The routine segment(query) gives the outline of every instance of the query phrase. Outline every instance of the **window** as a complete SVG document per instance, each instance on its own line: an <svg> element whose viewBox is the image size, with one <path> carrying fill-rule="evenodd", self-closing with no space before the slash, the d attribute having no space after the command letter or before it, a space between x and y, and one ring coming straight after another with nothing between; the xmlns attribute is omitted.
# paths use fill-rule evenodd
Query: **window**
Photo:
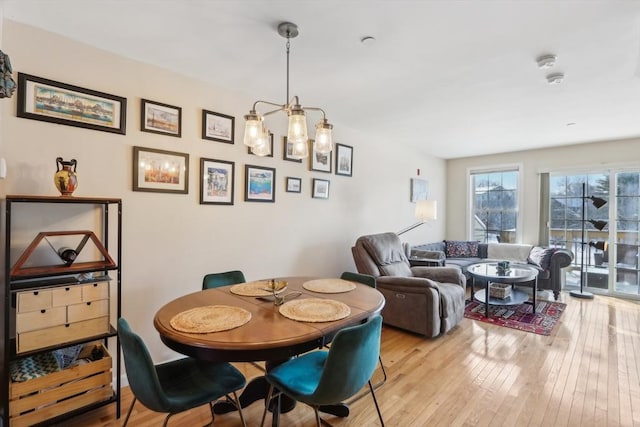
<svg viewBox="0 0 640 427"><path fill-rule="evenodd" d="M519 171L515 169L475 172L470 172L471 190L471 239L485 243L492 242L515 243L517 240L518 213L518 195Z"/></svg>

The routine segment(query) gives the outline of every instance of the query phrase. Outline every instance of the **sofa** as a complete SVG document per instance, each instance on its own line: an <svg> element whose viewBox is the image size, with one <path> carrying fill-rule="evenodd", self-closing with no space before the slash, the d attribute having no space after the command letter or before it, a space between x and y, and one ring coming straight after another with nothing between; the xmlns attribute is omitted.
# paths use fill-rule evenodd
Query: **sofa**
<svg viewBox="0 0 640 427"><path fill-rule="evenodd" d="M384 323L396 327L429 337L435 337L450 331L464 316L466 292L466 279L459 267L411 267L399 237L394 232L360 236L352 248L355 264L359 273L370 275L376 277L377 289L385 296L385 304L382 313Z"/></svg>
<svg viewBox="0 0 640 427"><path fill-rule="evenodd" d="M463 273L469 278L466 268L472 264L485 261L494 260L528 264L535 267L539 272L537 286L539 290L551 290L557 301L562 285L562 269L570 265L573 259L572 252L559 248L548 248L526 244L502 243L482 243L471 241L463 241L445 240L441 241L414 246L405 245L405 250L411 260L428 260L448 266L459 266Z"/></svg>

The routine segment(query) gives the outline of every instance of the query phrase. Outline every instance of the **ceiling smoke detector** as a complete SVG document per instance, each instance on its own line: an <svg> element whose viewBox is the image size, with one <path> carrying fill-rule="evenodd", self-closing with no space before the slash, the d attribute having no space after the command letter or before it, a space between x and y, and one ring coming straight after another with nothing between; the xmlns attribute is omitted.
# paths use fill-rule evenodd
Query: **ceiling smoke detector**
<svg viewBox="0 0 640 427"><path fill-rule="evenodd" d="M537 63L539 68L543 69L547 69L552 68L555 64L557 59L556 55L550 54L546 55L543 55L537 58Z"/></svg>
<svg viewBox="0 0 640 427"><path fill-rule="evenodd" d="M550 85L557 85L562 83L565 77L563 73L555 73L547 75L547 80Z"/></svg>

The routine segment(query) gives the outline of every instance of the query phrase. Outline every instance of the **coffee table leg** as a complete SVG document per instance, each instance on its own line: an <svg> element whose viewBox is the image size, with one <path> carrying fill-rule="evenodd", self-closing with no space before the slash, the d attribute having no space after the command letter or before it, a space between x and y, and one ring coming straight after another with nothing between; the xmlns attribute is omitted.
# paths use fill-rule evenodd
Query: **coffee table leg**
<svg viewBox="0 0 640 427"><path fill-rule="evenodd" d="M485 317L489 318L489 289L491 282L489 281L487 281L485 291Z"/></svg>
<svg viewBox="0 0 640 427"><path fill-rule="evenodd" d="M537 288L537 284L538 280L537 275L535 279L534 278L533 291L533 311L534 315L536 311L536 306Z"/></svg>

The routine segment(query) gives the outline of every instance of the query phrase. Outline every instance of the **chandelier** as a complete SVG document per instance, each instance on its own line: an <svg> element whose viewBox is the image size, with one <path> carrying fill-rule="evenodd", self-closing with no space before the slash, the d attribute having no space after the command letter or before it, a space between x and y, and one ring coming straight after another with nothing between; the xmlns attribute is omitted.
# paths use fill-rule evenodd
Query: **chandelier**
<svg viewBox="0 0 640 427"><path fill-rule="evenodd" d="M288 143L292 144L292 152L289 157L299 159L308 157L308 143L309 139L307 130L306 111L318 111L322 113L322 120L315 125L316 131L313 147L316 152L323 153L329 153L332 149L332 126L327 120L323 109L315 107L302 107L299 102L298 96L289 97L289 69L290 39L295 37L299 34L297 25L289 22L284 22L278 25L278 33L287 39L286 46L287 67L286 82L286 97L288 101L285 105L260 100L256 101L248 114L244 116L245 122L244 144L252 148L252 153L261 156L270 155L270 146L269 131L264 123L264 117L279 112L286 112L289 118L287 137ZM260 114L256 109L258 104L265 104L279 108Z"/></svg>

